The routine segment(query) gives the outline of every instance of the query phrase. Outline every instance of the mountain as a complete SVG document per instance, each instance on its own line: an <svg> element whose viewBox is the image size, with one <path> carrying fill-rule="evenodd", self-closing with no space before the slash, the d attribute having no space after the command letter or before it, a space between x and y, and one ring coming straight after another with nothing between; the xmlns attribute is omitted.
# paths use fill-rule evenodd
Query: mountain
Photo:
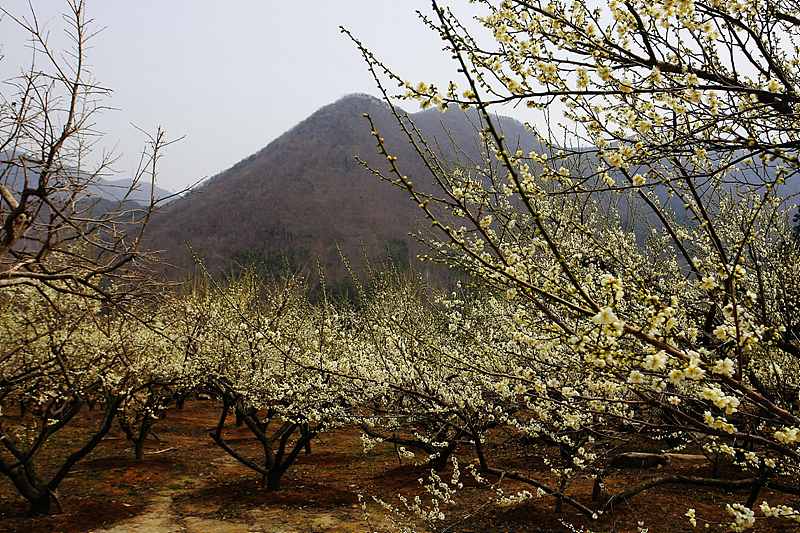
<svg viewBox="0 0 800 533"><path fill-rule="evenodd" d="M102 178L97 178L86 172L80 171L74 173L83 178L82 188L77 197L86 202L100 201L103 205L113 205L123 200L127 202L134 202L141 205L146 205L150 203L151 191L150 182L140 182L131 190L132 180L128 178L113 180ZM36 186L38 177L36 171L35 159L13 151L0 152L0 177L5 186L11 191L20 192L25 183L25 173L19 165L19 160L26 159L30 178L34 183L27 186ZM166 199L174 194L162 188L155 186L153 192L155 199ZM73 173L73 169L67 168L67 174Z"/></svg>
<svg viewBox="0 0 800 533"><path fill-rule="evenodd" d="M202 256L210 272L216 274L229 268L232 263L274 259L281 251L299 260L318 258L330 278L341 279L346 275L336 245L360 272L363 259L362 246L373 257L385 257L389 249L396 255L415 254L424 249L407 234L417 225L415 217L420 211L402 190L382 181L358 163L355 156L359 156L375 168L388 173L389 167L386 157L379 154L365 114L369 114L402 172L423 187L427 171L384 102L367 95L350 95L322 108L259 151L204 183L198 190L172 202L155 216L148 230L151 249L163 249L165 260L180 269L193 268L194 262L185 241ZM432 109L409 115L437 151L452 159L456 156L452 141L466 151L458 156L480 161L480 151L475 142L476 133L469 116L457 108L443 113ZM539 145L519 121L501 117L504 133L508 139L522 138L523 149L531 150ZM165 269L165 273L175 276L174 270Z"/></svg>
<svg viewBox="0 0 800 533"><path fill-rule="evenodd" d="M120 201L127 195L126 201L135 202L141 205L149 205L151 194L151 186L149 182L141 182L137 183L135 188L129 192L132 182L131 178L125 178L117 180L100 179L98 183L90 186L89 190L92 196L100 196L109 200L113 199ZM171 197L174 193L156 186L152 189L155 200Z"/></svg>

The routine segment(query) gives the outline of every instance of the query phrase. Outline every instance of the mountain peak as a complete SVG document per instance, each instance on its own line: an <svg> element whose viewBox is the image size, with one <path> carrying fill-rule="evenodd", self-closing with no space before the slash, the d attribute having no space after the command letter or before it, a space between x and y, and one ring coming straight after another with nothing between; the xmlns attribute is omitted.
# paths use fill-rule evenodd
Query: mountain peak
<svg viewBox="0 0 800 533"><path fill-rule="evenodd" d="M233 261L247 261L285 252L310 260L317 259L332 279L346 277L339 250L360 270L363 246L375 256L385 256L389 247L404 249L414 255L424 250L408 233L414 230L419 209L402 190L378 178L358 163L357 156L373 168L388 173L389 169L385 156L378 153L369 122L361 115L368 113L404 174L424 178L428 171L401 130L386 103L368 94L357 93L346 95L318 110L262 149L206 182L201 188L202 194L191 194L172 203L156 216L148 232L153 248L165 250L167 261L183 268L191 268L193 261L184 241L203 254L208 270L214 274L229 268ZM457 109L442 114L418 113L412 116L430 137L449 135L477 161L481 159L475 143L476 132L463 112ZM532 136L521 127L520 132Z"/></svg>

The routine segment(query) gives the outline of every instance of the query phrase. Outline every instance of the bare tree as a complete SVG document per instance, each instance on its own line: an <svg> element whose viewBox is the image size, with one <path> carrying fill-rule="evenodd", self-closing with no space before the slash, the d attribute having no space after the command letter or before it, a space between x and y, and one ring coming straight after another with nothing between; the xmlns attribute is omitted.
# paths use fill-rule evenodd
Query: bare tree
<svg viewBox="0 0 800 533"><path fill-rule="evenodd" d="M99 180L112 161L106 155L96 168L88 169L85 163L93 144L100 134L93 129L96 114L103 110L103 99L111 93L94 79L85 62L86 45L96 33L91 19L86 19L83 1L69 3L70 13L64 17L72 47L62 53L51 48L48 41L49 33L32 12L29 19L16 17L4 10L4 14L25 29L30 37L33 58L29 69L8 82L14 93L0 99L0 263L0 288L21 284L49 287L111 302L145 288L144 265L152 258L141 249L142 235L159 200L153 197L156 162L167 143L161 130L151 138L131 186L121 201L103 200L98 191ZM126 200L134 188L149 185L151 192L149 205L142 206Z"/></svg>
<svg viewBox="0 0 800 533"><path fill-rule="evenodd" d="M111 161L107 156L91 171L85 163L98 136L93 123L110 91L96 81L86 67L87 44L96 32L82 0L73 0L64 19L72 48L55 51L48 42L49 33L32 11L28 18L18 18L2 8L0 12L27 31L33 56L30 66L15 78L6 82L12 93L0 95L0 303L2 307L0 349L0 423L0 473L7 475L31 505L31 515L51 513L57 488L72 467L102 440L124 400L149 384L130 361L138 361L146 343L136 342L134 332L151 310L136 303L155 294L155 278L148 273L146 264L154 258L142 249L142 236L159 201L153 194L157 160L167 143L161 130L151 137L129 191L120 199L102 199L98 186ZM103 407L98 425L68 451L53 470L40 467L38 455L52 435L68 426L89 402ZM144 207L127 200L134 188L149 181L150 200ZM19 417L8 413L13 404L21 408Z"/></svg>

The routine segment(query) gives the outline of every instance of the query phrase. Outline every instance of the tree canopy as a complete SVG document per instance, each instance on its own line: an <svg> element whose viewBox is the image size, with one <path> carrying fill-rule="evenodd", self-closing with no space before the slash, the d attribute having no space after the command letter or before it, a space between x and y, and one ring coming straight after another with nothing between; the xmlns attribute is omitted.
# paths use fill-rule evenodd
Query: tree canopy
<svg viewBox="0 0 800 533"><path fill-rule="evenodd" d="M429 177L412 183L372 126L389 166L372 170L410 194L432 226L417 235L431 245L428 259L462 267L501 293L510 319L500 331L529 349L552 370L541 374L513 366L503 371L535 409L557 397L558 409L581 423L625 420L639 427L703 435L704 445L748 458L742 463L776 482L795 480L798 473L798 369L800 349L797 308L798 248L791 223L792 200L798 189L798 42L800 27L796 2L611 1L606 5L564 1L482 0L486 13L475 20L495 37L491 42L478 41L456 13L433 2L435 18L422 18L440 35L463 77L445 88L405 81L355 39L386 98L417 99L423 107L477 107L483 120L477 126L485 150L482 160L445 161L434 152L421 132L395 107L398 123L429 167ZM530 126L548 148L524 154L504 134L492 111L506 103L531 109ZM729 504L735 530L751 526L758 490L746 502ZM764 502L761 509L766 516L782 515ZM566 376L582 376L578 382L563 383ZM462 326L460 315L453 315L453 326ZM391 94L391 83L400 86L400 94ZM636 415L646 404L649 416Z"/></svg>

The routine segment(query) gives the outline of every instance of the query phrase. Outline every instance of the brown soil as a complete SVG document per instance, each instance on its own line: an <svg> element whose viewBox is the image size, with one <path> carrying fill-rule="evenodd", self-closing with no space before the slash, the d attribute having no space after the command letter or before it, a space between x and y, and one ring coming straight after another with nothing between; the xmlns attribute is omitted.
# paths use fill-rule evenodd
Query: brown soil
<svg viewBox="0 0 800 533"><path fill-rule="evenodd" d="M236 462L215 445L207 435L216 422L217 406L211 402L189 402L184 410L173 410L153 428L157 439L149 439L144 460L135 461L131 444L116 429L67 477L58 490L64 513L35 519L26 517L27 506L6 478L0 479L0 531L27 533L152 533L359 532L391 530L385 511L372 501L373 494L399 507L398 493L428 501L418 479L429 476L428 467L399 462L393 446L385 443L364 454L357 428L340 428L320 435L313 443L312 455L301 454L283 478L281 491L269 493L260 490L260 477ZM655 487L592 522L565 504L561 513L555 513L555 499L548 497L503 507L492 502L493 493L470 478L462 467L463 490L459 492L458 504L443 507L449 518L441 528L449 532L531 532L542 533L570 531L561 521L596 532L636 532L639 521L652 532L697 532L683 515L689 506L696 509L697 516L710 524L704 531L727 531L721 524L730 520L724 509L724 502L745 502L748 491L729 492L711 488L674 485ZM707 460L691 456L673 459L663 470L623 470L606 480L609 490L618 491L636 480L674 472L699 476L711 476L711 465ZM492 454L507 456L505 467L555 484L541 460L526 459L497 437ZM573 482L567 493L589 507L593 481L587 474ZM258 451L246 428L226 428L231 443ZM64 453L71 440L69 434L49 445L42 456L47 466L48 454ZM796 524L772 520L764 525L770 531L795 531ZM508 495L532 487L505 479L500 484ZM799 506L784 496L763 491L759 499ZM370 521L366 522L358 496L364 497ZM89 424L98 414L86 412L82 420ZM462 463L473 460L469 450L463 450ZM497 477L488 476L490 483L498 482ZM450 471L441 476L449 481ZM723 473L732 474L731 465Z"/></svg>

